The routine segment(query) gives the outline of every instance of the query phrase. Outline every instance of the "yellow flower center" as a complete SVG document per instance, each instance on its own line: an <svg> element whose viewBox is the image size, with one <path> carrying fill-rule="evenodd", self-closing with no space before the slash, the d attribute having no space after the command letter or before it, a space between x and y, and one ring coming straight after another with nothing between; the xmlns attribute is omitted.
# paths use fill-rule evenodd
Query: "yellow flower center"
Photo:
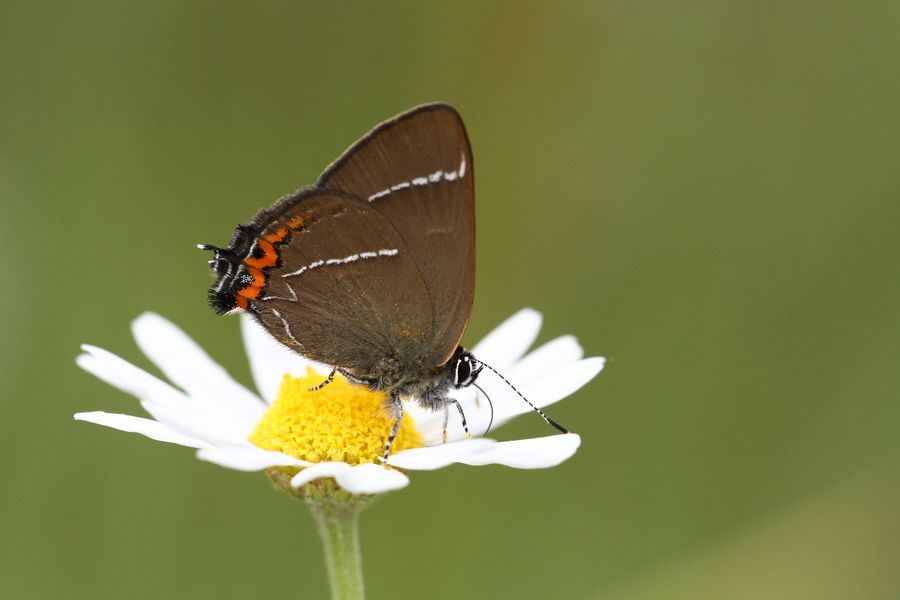
<svg viewBox="0 0 900 600"><path fill-rule="evenodd" d="M378 462L384 451L386 440L395 422L384 408L385 396L350 382L338 375L332 383L314 392L308 389L322 382L323 376L308 368L306 377L298 378L285 375L278 395L249 438L250 442L263 449L279 451L299 459L314 462L334 461L355 464ZM392 447L392 452L423 446L422 438L410 416L405 414Z"/></svg>

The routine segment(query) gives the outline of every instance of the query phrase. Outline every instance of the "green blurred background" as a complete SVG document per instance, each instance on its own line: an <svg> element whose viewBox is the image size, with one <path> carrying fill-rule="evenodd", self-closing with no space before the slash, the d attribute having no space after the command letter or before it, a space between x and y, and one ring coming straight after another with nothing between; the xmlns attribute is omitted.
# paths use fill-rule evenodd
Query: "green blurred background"
<svg viewBox="0 0 900 600"><path fill-rule="evenodd" d="M316 176L328 162L376 122L423 101L453 102L467 120L477 164L478 285L469 344L525 304L545 313L543 340L573 331L590 354L610 357L606 372L551 413L583 435L582 450L560 468L543 471L460 467L414 475L412 485L369 508L361 526L370 598L900 598L900 309L900 5L895 2L848 4L833 2L368 3L115 2L47 3L4 0L0 14L0 241L7 263L0 326L0 598L244 597L324 597L328 591L319 542L304 508L273 492L263 476L236 473L194 460L190 451L71 420L82 409L139 413L137 402L74 367L80 342L95 343L153 370L130 338L129 322L142 311L155 310L182 326L239 378L250 383L235 319L216 318L204 300L211 275L194 242L226 243L234 224ZM551 433L538 418L524 418L497 432L502 439Z"/></svg>

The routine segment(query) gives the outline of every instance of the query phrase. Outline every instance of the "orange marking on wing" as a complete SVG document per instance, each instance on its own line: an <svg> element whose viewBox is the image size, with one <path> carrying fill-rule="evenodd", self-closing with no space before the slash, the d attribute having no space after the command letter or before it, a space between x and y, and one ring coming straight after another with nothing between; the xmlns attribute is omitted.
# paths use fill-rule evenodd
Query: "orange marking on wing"
<svg viewBox="0 0 900 600"><path fill-rule="evenodd" d="M248 286L237 291L238 297L240 297L249 300L255 300L259 295L261 288L253 286Z"/></svg>
<svg viewBox="0 0 900 600"><path fill-rule="evenodd" d="M237 293L238 297L241 297L250 300L256 299L259 295L261 291L261 288L253 285L239 289Z"/></svg>
<svg viewBox="0 0 900 600"><path fill-rule="evenodd" d="M296 216L288 223L288 227L293 230L297 230L303 227L304 223L304 219L300 216Z"/></svg>
<svg viewBox="0 0 900 600"><path fill-rule="evenodd" d="M238 307L243 309L247 309L249 304L247 299L240 296L236 296L235 298L235 302Z"/></svg>
<svg viewBox="0 0 900 600"><path fill-rule="evenodd" d="M287 228L282 228L264 237L266 240L274 244L279 243L285 240L288 235L289 231Z"/></svg>
<svg viewBox="0 0 900 600"><path fill-rule="evenodd" d="M278 259L278 255L272 243L264 239L257 241L257 247L264 252L262 257L258 258L250 256L244 260L245 264L257 269L259 269L276 266Z"/></svg>

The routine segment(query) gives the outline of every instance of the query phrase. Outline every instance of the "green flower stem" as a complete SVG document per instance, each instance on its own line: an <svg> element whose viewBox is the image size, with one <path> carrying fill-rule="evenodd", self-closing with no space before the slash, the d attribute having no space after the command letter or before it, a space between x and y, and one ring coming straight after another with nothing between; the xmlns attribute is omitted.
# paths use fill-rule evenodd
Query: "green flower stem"
<svg viewBox="0 0 900 600"><path fill-rule="evenodd" d="M346 510L321 510L311 506L323 544L333 600L362 600L364 596L364 587L358 528L359 508Z"/></svg>
<svg viewBox="0 0 900 600"><path fill-rule="evenodd" d="M360 512L378 496L372 495L354 495L340 488L333 479L317 479L297 489L290 485L292 471L273 467L266 471L276 488L296 499L305 501L315 519L323 544L333 600L363 600L365 596L359 538L358 522Z"/></svg>
<svg viewBox="0 0 900 600"><path fill-rule="evenodd" d="M303 487L303 497L309 507L316 522L323 544L333 600L360 600L365 599L358 524L360 512L373 500L375 496L352 495L336 486L333 480L326 479L312 482Z"/></svg>

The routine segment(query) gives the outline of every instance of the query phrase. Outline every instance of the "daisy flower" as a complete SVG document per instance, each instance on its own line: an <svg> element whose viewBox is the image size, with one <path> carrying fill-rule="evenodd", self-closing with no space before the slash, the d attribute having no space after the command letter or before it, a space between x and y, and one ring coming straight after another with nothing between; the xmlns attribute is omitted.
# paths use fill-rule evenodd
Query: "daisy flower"
<svg viewBox="0 0 900 600"><path fill-rule="evenodd" d="M332 480L349 494L376 494L404 487L409 484L408 471L438 469L456 463L479 466L493 464L526 469L553 467L572 456L580 444L580 437L574 433L500 442L483 437L491 420L491 408L478 391L468 387L454 392L465 413L473 439L467 439L457 412L452 411L446 424L444 414L425 411L414 402L404 404L405 415L386 466L379 462L392 421L382 408L383 396L339 378L318 391L308 389L324 380L331 368L311 362L281 345L244 314L240 325L257 393L237 382L177 326L156 314L146 313L133 321L133 333L139 347L166 376L167 383L101 348L85 344L76 364L103 381L138 398L150 418L104 412L76 413L75 419L143 435L154 440L195 448L199 459L241 471L267 471L276 483L295 492L314 480ZM538 334L542 319L538 312L526 308L509 318L472 349L474 356L496 368L535 405L543 408L575 392L603 370L604 358L585 358L574 336L559 337L526 354ZM530 409L505 382L485 369L478 382L493 401L493 430Z"/></svg>

